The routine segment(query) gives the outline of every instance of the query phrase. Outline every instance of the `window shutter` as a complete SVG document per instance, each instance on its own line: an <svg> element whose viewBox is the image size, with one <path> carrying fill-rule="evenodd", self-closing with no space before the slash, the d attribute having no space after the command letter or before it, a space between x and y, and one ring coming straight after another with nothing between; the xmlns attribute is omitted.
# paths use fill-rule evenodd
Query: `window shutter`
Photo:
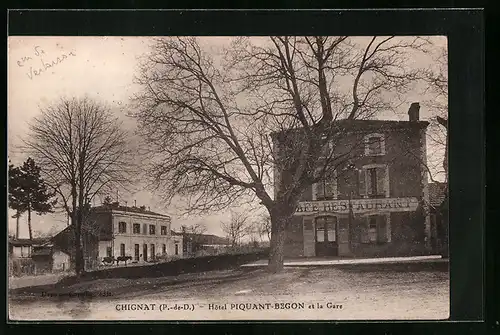
<svg viewBox="0 0 500 335"><path fill-rule="evenodd" d="M325 183L325 187L324 191L325 193L325 197L334 197L334 182L333 178L328 180Z"/></svg>
<svg viewBox="0 0 500 335"><path fill-rule="evenodd" d="M303 220L304 226L304 230L313 230L313 222L312 218L308 217L304 217Z"/></svg>
<svg viewBox="0 0 500 335"><path fill-rule="evenodd" d="M380 242L386 242L388 241L387 234L387 228L386 217L384 216L379 216L377 219L377 240Z"/></svg>
<svg viewBox="0 0 500 335"><path fill-rule="evenodd" d="M371 176L372 170L370 169L366 169L365 172L365 178L367 186L366 185L368 195L372 195L372 174Z"/></svg>
<svg viewBox="0 0 500 335"><path fill-rule="evenodd" d="M369 221L368 217L364 217L359 220L360 227L360 231L361 243L369 243Z"/></svg>
<svg viewBox="0 0 500 335"><path fill-rule="evenodd" d="M366 170L364 169L362 169L358 171L359 190L360 197L366 195Z"/></svg>
<svg viewBox="0 0 500 335"><path fill-rule="evenodd" d="M325 190L324 183L325 185L324 181L321 181L316 184L316 199L323 199L325 195Z"/></svg>
<svg viewBox="0 0 500 335"><path fill-rule="evenodd" d="M385 197L386 191L385 186L386 172L386 168L384 167L379 167L376 169L377 173L377 190L379 195L384 195Z"/></svg>

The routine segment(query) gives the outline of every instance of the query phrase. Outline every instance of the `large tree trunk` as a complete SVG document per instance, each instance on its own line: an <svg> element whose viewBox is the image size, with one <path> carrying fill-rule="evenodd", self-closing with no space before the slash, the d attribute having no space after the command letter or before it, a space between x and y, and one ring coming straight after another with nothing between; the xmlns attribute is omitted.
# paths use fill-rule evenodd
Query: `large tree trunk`
<svg viewBox="0 0 500 335"><path fill-rule="evenodd" d="M271 220L271 228L270 251L268 267L268 271L272 273L277 273L283 270L284 262L284 249L286 237L286 229L293 215L293 211L287 206L279 206L279 205L270 212Z"/></svg>
<svg viewBox="0 0 500 335"><path fill-rule="evenodd" d="M273 226L271 235L269 260L268 267L269 272L273 273L277 273L283 270L284 263L284 248L285 240L286 236L285 227L281 227L278 223L275 224L273 219L272 224Z"/></svg>
<svg viewBox="0 0 500 335"><path fill-rule="evenodd" d="M75 271L78 277L84 272L84 263L82 246L81 241L81 222L79 212L82 211L78 210L77 199L76 185L74 185L72 191L72 202L73 208L71 217L74 230L75 256L74 265L75 263Z"/></svg>
<svg viewBox="0 0 500 335"><path fill-rule="evenodd" d="M20 225L20 213L18 212L16 212L16 239L19 239Z"/></svg>
<svg viewBox="0 0 500 335"><path fill-rule="evenodd" d="M28 221L29 235L29 239L32 240L33 238L31 222L31 209L29 205L28 207L28 211L27 209L28 215Z"/></svg>

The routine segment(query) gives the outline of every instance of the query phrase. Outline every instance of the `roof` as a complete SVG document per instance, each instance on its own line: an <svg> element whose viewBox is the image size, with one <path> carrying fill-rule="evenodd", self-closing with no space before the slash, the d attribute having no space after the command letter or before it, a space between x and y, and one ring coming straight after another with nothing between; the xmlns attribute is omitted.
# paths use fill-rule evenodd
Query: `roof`
<svg viewBox="0 0 500 335"><path fill-rule="evenodd" d="M32 251L31 255L32 257L41 256L50 256L52 252L52 248L50 247L40 247L42 248L37 248Z"/></svg>
<svg viewBox="0 0 500 335"><path fill-rule="evenodd" d="M425 128L429 125L429 121L412 121L404 120L406 121L388 120L350 120L344 119L332 122L332 128L336 127L341 128L345 128L345 131L350 132L359 131L382 130L407 129L410 128ZM294 128L286 131L276 132L272 133L271 136L275 137L280 134L294 130L297 131L303 128Z"/></svg>
<svg viewBox="0 0 500 335"><path fill-rule="evenodd" d="M51 237L46 237L48 238L35 238L31 240L29 239L17 239L13 238L9 239L9 244L13 245L14 246L25 246L42 245L51 241Z"/></svg>
<svg viewBox="0 0 500 335"><path fill-rule="evenodd" d="M119 211L135 213L149 215L162 216L160 217L171 218L169 217L171 216L162 214L148 210L143 207L127 206L120 205L115 203L107 205L104 205L92 207L92 210L99 211L110 212L115 211Z"/></svg>
<svg viewBox="0 0 500 335"><path fill-rule="evenodd" d="M428 184L429 188L429 201L430 205L434 207L438 207L442 204L446 197L447 187L447 183L434 182Z"/></svg>

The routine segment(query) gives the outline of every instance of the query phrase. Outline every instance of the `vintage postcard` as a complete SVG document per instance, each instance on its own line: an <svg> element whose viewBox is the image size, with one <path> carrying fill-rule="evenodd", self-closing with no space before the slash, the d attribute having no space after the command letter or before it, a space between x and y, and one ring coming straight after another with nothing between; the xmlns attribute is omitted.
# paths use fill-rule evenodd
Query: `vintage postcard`
<svg viewBox="0 0 500 335"><path fill-rule="evenodd" d="M10 320L193 320L443 320L449 318L448 213L448 110L447 39L443 36L240 36L228 37L12 36L8 37L8 307Z"/></svg>

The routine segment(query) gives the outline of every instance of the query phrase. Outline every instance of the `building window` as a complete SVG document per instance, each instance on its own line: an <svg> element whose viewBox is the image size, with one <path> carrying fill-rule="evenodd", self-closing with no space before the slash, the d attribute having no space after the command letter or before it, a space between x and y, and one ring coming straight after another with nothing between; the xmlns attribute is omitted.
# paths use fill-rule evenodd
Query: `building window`
<svg viewBox="0 0 500 335"><path fill-rule="evenodd" d="M134 249L134 257L135 261L139 261L140 255L140 246L139 244L135 244Z"/></svg>
<svg viewBox="0 0 500 335"><path fill-rule="evenodd" d="M163 244L162 247L162 253L165 254L166 254L166 244Z"/></svg>
<svg viewBox="0 0 500 335"><path fill-rule="evenodd" d="M120 244L120 256L124 257L125 255L125 244L121 243L123 244Z"/></svg>
<svg viewBox="0 0 500 335"><path fill-rule="evenodd" d="M312 190L313 194L313 200L331 200L337 198L337 181L336 174L334 171L333 176L328 176L324 178L324 179L317 183L313 184Z"/></svg>
<svg viewBox="0 0 500 335"><path fill-rule="evenodd" d="M126 222L119 222L119 233L126 233Z"/></svg>
<svg viewBox="0 0 500 335"><path fill-rule="evenodd" d="M175 255L178 255L179 253L179 248L178 244L175 244Z"/></svg>
<svg viewBox="0 0 500 335"><path fill-rule="evenodd" d="M331 140L325 143L322 149L321 157L326 158L331 158L333 155L333 144ZM322 138L323 142L327 140L327 136L323 134Z"/></svg>
<svg viewBox="0 0 500 335"><path fill-rule="evenodd" d="M358 183L359 195L365 197L372 198L376 198L389 197L389 185L388 166L384 165L369 165L371 166L366 166L358 172Z"/></svg>
<svg viewBox="0 0 500 335"><path fill-rule="evenodd" d="M379 244L382 243L386 243L390 241L390 234L391 234L389 225L390 225L388 218L384 215L373 215L366 219L367 224L365 228L363 243L375 243Z"/></svg>
<svg viewBox="0 0 500 335"><path fill-rule="evenodd" d="M376 218L372 217L369 221L369 225L368 236L369 242L374 243L375 243L378 241L377 230L377 225Z"/></svg>
<svg viewBox="0 0 500 335"><path fill-rule="evenodd" d="M161 235L167 235L167 226L161 226Z"/></svg>
<svg viewBox="0 0 500 335"><path fill-rule="evenodd" d="M385 142L384 135L380 134L368 134L370 135L365 136L364 140L365 148L365 155L368 156L380 156L385 155Z"/></svg>
<svg viewBox="0 0 500 335"><path fill-rule="evenodd" d="M112 247L106 247L106 256L108 257L112 257Z"/></svg>
<svg viewBox="0 0 500 335"><path fill-rule="evenodd" d="M320 217L316 218L316 242L336 242L337 238L336 233L337 220L336 217L326 216L328 217Z"/></svg>
<svg viewBox="0 0 500 335"><path fill-rule="evenodd" d="M148 260L148 255L147 257L148 251L147 244L143 244L143 260L146 261Z"/></svg>
<svg viewBox="0 0 500 335"><path fill-rule="evenodd" d="M147 224L143 224L143 234L146 235L147 235Z"/></svg>
<svg viewBox="0 0 500 335"><path fill-rule="evenodd" d="M149 234L151 235L155 235L156 233L156 226L154 225L149 225Z"/></svg>
<svg viewBox="0 0 500 335"><path fill-rule="evenodd" d="M133 233L136 234L140 234L140 225L141 224L135 223L133 225Z"/></svg>

